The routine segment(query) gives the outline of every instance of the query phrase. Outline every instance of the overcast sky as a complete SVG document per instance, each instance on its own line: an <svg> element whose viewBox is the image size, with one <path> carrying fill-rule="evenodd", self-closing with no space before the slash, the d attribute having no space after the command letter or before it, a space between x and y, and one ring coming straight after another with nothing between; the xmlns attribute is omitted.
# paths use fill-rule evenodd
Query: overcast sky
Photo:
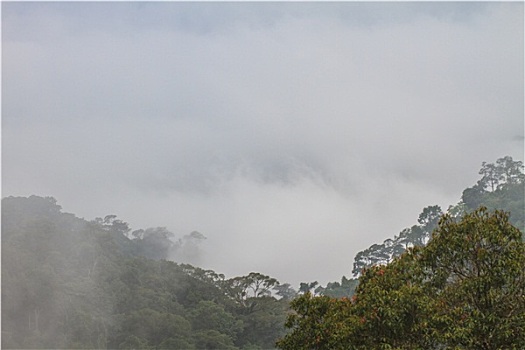
<svg viewBox="0 0 525 350"><path fill-rule="evenodd" d="M115 214L134 229L165 226L179 237L196 229L207 236L201 266L232 276L259 271L296 286L302 281L334 281L351 274L354 254L415 224L423 206L438 204L445 208L458 202L463 189L476 183L481 164L508 155L523 161L524 141L524 26L523 3L157 3L2 3L2 196L54 196L65 211L87 219Z"/></svg>

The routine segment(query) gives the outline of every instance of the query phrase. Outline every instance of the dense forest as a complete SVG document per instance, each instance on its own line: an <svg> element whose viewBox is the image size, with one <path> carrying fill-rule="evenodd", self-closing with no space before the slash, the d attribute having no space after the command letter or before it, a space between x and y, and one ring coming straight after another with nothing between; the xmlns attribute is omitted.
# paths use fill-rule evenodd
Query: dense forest
<svg viewBox="0 0 525 350"><path fill-rule="evenodd" d="M522 239L522 232L509 223L508 215L501 211L489 212L487 208L482 207L471 213L467 213L458 220L447 213L440 220L427 245L412 247L387 265L376 265L363 271L353 298L332 298L306 293L290 302L295 312L288 317L286 324L292 331L278 341L278 346L283 349L484 349L522 349L525 342L525 245Z"/></svg>
<svg viewBox="0 0 525 350"><path fill-rule="evenodd" d="M180 249L184 242L171 242L169 232L162 228L150 229L136 234L137 238L131 240L125 235L129 229L125 223L111 216L89 222L62 211L54 199L32 196L28 198L4 198L2 205L2 348L78 348L167 349L244 349L273 348L276 339L284 333L283 325L290 295L288 290L271 277L258 273L227 279L223 275L196 267L164 260L170 249ZM199 233L189 234L191 239L199 239Z"/></svg>
<svg viewBox="0 0 525 350"><path fill-rule="evenodd" d="M320 287L317 282L301 283L297 291L292 287L260 272L229 278L214 271L172 261L175 256L192 256L204 236L195 231L179 239L163 227L131 231L127 223L112 215L88 221L64 212L53 197L9 197L2 199L2 348L188 349L269 349L277 346L284 349L386 348L441 348L445 346L486 349L499 348L525 340L516 334L525 334L524 301L525 290L523 233L525 229L525 180L522 163L506 156L493 163L482 163L481 178L475 185L464 190L459 203L448 208L445 213L436 205L424 207L416 225L403 230L397 235L358 253L351 269L352 276ZM478 298L471 301L474 289ZM497 329L496 335L486 329Z"/></svg>
<svg viewBox="0 0 525 350"><path fill-rule="evenodd" d="M354 274L359 276L357 286L351 297L333 298L308 292L297 297L290 303L294 312L288 316L286 325L291 331L277 342L281 349L523 349L525 342L525 244L524 240L525 182L522 163L505 157L492 164L483 163L480 173L482 177L474 186L464 190L461 203L450 207L444 215L438 206L426 207L419 217L419 224L404 230L397 236L357 254L354 265Z"/></svg>

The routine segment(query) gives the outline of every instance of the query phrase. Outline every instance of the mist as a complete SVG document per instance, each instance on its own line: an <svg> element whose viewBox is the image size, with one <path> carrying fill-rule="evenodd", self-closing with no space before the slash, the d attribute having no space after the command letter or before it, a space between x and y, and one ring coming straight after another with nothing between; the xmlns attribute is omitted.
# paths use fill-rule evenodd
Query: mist
<svg viewBox="0 0 525 350"><path fill-rule="evenodd" d="M281 3L2 3L2 196L54 196L65 210L90 220L113 213L136 229L163 226L181 238L195 230L207 237L201 247L200 265L230 276L259 271L296 286L303 281L329 282L350 275L355 253L412 225L424 206L437 204L446 209L460 200L462 190L476 182L480 164L507 155L523 161L524 133L523 102L524 21L522 3Z"/></svg>

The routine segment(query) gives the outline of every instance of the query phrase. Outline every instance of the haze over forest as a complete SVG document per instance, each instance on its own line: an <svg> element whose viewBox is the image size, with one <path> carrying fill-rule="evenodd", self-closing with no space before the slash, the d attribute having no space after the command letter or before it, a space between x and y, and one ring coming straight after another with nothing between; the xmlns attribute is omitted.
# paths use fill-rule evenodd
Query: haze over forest
<svg viewBox="0 0 525 350"><path fill-rule="evenodd" d="M197 230L206 236L198 265L231 276L261 271L293 285L315 279L324 284L350 274L353 255L411 225L424 206L438 204L444 209L460 200L462 190L476 182L480 164L507 154L517 160L524 160L524 28L523 3L177 3L3 3L2 11L2 196L52 196L68 211L88 220L114 214L135 229L163 226L180 237Z"/></svg>

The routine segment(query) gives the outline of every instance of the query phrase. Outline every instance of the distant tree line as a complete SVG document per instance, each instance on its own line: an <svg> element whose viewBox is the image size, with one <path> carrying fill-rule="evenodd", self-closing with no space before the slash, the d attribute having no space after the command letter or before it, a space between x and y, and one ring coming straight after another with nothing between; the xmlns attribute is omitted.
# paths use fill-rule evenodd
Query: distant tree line
<svg viewBox="0 0 525 350"><path fill-rule="evenodd" d="M9 197L2 200L2 349L25 349L37 348L54 349L266 349L274 347L276 339L285 334L284 323L289 302L295 295L293 288L269 276L254 272L247 275L226 279L224 275L187 264L179 264L166 260L169 255L197 244L205 237L196 231L176 241L164 227L130 232L128 224L111 215L89 222L62 211L54 198L32 196L28 198Z"/></svg>
<svg viewBox="0 0 525 350"><path fill-rule="evenodd" d="M294 311L288 316L286 326L290 332L276 343L282 349L522 349L525 342L525 246L523 238L525 208L523 162L513 161L511 157L505 157L492 164L483 163L480 171L481 179L472 187L465 190L459 204L449 207L445 215L437 205L425 208L419 218L419 224L403 231L392 240L387 240L381 245L374 245L356 256L354 272L358 277L355 290L350 297L335 298L319 293L308 291L293 300L290 305Z"/></svg>
<svg viewBox="0 0 525 350"><path fill-rule="evenodd" d="M398 235L356 254L352 278L342 277L340 282L332 282L323 287L317 281L301 283L297 291L290 285L258 272L230 278L211 270L205 270L188 263L198 261L199 246L207 237L195 231L178 239L164 227L151 228L132 231L127 223L112 215L88 221L64 212L53 197L10 197L2 199L2 349L54 348L59 349L271 349L277 344L281 349L441 349L445 348L474 349L518 348L525 343L524 315L523 236L525 210L523 164L505 156L493 164L483 163L478 183L464 191L460 202L443 213L439 206L427 206L419 215L418 224L404 230Z"/></svg>
<svg viewBox="0 0 525 350"><path fill-rule="evenodd" d="M520 230L510 224L506 213L499 211L491 213L483 207L471 213L465 214L459 221L448 214L442 217L428 244L423 247L418 246L410 248L390 264L374 266L363 271L356 292L352 298L332 298L325 296L313 296L309 292L293 300L291 304L295 312L288 316L286 325L292 331L280 340L277 345L282 349L486 349L521 349L525 343L525 248Z"/></svg>
<svg viewBox="0 0 525 350"><path fill-rule="evenodd" d="M449 206L446 213L458 219L467 213L471 213L479 207L484 206L491 210L499 209L509 213L509 222L525 233L525 175L523 171L524 167L522 162L513 160L509 155L499 159L494 163L483 162L479 174L483 177L474 185L464 190L459 203ZM357 284L357 280L363 270L372 266L388 264L403 253L410 247L423 246L429 241L432 233L437 227L440 218L444 214L440 206L432 205L424 208L418 218L418 223L408 228L403 229L400 233L392 238L388 238L382 243L374 244L368 248L357 253L354 260L351 279L343 278L347 288L336 287L338 294L331 291L333 284L328 284L326 290L321 287L315 290L315 294L331 296L352 296ZM333 282L340 286L339 282Z"/></svg>

